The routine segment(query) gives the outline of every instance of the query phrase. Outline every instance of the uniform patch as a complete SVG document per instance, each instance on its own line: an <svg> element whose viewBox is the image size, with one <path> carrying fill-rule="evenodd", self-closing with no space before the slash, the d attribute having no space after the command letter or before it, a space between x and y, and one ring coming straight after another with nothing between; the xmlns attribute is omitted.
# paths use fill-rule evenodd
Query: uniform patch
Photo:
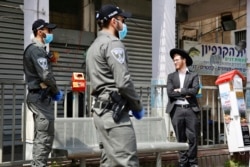
<svg viewBox="0 0 250 167"><path fill-rule="evenodd" d="M125 60L125 56L124 49L122 48L115 48L111 50L111 52L113 56L119 63L123 64Z"/></svg>
<svg viewBox="0 0 250 167"><path fill-rule="evenodd" d="M45 70L48 69L48 65L47 60L46 58L41 58L37 59L37 61L40 66L41 67Z"/></svg>

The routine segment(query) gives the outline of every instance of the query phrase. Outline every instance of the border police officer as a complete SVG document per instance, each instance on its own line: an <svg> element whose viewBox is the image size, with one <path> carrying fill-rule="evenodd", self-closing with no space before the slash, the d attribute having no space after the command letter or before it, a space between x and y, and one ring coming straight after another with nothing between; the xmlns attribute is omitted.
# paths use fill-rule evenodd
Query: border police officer
<svg viewBox="0 0 250 167"><path fill-rule="evenodd" d="M91 94L95 98L94 103L92 108L94 117L94 121L100 138L102 148L103 148L100 165L102 167L139 167L135 133L128 112L130 109L135 117L135 118L140 119L144 116L144 111L139 97L136 92L128 70L128 59L126 50L121 40L124 39L127 33L127 27L125 23L125 19L132 16L130 15L132 14L124 12L116 6L108 4L101 7L96 16L100 30L98 36L90 47L87 53L87 76L90 79L93 90Z"/></svg>
<svg viewBox="0 0 250 167"><path fill-rule="evenodd" d="M32 167L43 167L47 166L47 162L48 156L51 151L54 137L54 115L53 104L51 100L57 101L61 99L63 95L56 85L56 81L54 77L52 72L51 61L53 57L52 55L46 52L45 45L51 42L53 38L52 30L56 28L56 25L48 23L41 19L38 19L33 23L32 28L35 37L30 45L25 48L23 60L25 79L28 88L27 105L29 109L33 112L34 124L34 136L33 149L32 156L33 154L33 159L31 163Z"/></svg>

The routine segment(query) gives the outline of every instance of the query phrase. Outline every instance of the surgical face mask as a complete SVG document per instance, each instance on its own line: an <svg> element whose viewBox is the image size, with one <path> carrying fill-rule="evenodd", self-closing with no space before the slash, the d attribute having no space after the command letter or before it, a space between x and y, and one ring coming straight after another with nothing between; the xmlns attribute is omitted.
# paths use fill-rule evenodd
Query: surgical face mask
<svg viewBox="0 0 250 167"><path fill-rule="evenodd" d="M49 43L52 42L53 38L53 34L49 34L47 33L45 38L43 38L43 39L46 45L47 44Z"/></svg>
<svg viewBox="0 0 250 167"><path fill-rule="evenodd" d="M124 39L126 37L127 33L127 26L124 22L122 25L123 25L123 29L118 31L119 37L120 40Z"/></svg>

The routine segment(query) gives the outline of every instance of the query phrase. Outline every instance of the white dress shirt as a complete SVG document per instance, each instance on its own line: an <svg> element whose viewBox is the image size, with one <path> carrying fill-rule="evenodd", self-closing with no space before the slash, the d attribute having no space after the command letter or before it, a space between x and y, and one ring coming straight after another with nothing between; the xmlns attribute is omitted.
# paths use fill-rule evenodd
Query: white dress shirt
<svg viewBox="0 0 250 167"><path fill-rule="evenodd" d="M183 88L184 83L186 74L188 70L188 67L184 73L183 73L179 71L178 71L180 82L180 92L182 87ZM184 100L176 100L175 104L189 104L187 100L186 99Z"/></svg>

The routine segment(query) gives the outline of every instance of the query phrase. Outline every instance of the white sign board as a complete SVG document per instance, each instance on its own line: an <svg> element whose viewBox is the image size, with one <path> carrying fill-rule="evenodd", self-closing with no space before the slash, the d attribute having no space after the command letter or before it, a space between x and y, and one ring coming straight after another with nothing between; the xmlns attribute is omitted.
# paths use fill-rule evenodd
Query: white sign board
<svg viewBox="0 0 250 167"><path fill-rule="evenodd" d="M245 77L247 72L246 61L247 61L246 54L246 50L238 51L236 50L234 45L228 45L216 43L199 43L196 41L183 41L183 49L187 51L192 58L193 60L193 64L191 67L191 69L197 72L201 75L213 75L217 76L226 72L236 69L240 71Z"/></svg>

